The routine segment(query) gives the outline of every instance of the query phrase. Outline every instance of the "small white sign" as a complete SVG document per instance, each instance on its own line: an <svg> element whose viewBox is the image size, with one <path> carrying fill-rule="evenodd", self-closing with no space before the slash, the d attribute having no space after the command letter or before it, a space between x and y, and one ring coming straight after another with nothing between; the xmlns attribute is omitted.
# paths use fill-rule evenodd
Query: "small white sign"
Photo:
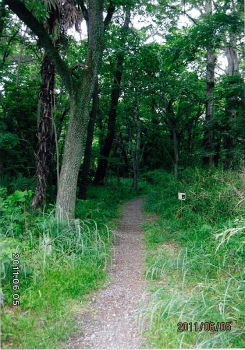
<svg viewBox="0 0 245 350"><path fill-rule="evenodd" d="M186 200L186 193L178 193L178 199L181 200Z"/></svg>

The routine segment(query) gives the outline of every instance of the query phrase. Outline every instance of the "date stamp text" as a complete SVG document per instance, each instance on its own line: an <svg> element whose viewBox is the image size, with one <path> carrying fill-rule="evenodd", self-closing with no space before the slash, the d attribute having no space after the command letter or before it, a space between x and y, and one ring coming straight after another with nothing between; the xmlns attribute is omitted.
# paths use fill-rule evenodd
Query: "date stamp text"
<svg viewBox="0 0 245 350"><path fill-rule="evenodd" d="M20 254L16 253L13 253L12 256L12 271L13 279L12 283L13 293L13 306L19 306L20 304L20 296L19 292L20 288L20 282L19 278L20 270L20 262L19 257L20 259Z"/></svg>
<svg viewBox="0 0 245 350"><path fill-rule="evenodd" d="M232 322L213 322L209 321L209 322L183 322L179 322L177 325L177 331L180 332L199 332L203 331L208 332L216 332L220 331L223 332L227 331L231 331L231 326Z"/></svg>

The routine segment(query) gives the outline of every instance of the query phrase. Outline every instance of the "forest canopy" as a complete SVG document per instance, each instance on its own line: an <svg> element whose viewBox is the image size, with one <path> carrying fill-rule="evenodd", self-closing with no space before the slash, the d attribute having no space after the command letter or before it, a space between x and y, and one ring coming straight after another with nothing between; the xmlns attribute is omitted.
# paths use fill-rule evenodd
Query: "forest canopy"
<svg viewBox="0 0 245 350"><path fill-rule="evenodd" d="M80 198L86 198L86 186L92 182L96 185L101 185L110 173L120 177L133 177L134 189L137 189L140 169L145 170L163 168L169 171L173 170L176 178L181 170L190 166L220 166L226 169L238 167L244 159L244 30L243 20L244 1L167 2L121 1L65 1L48 0L37 2L14 0L4 0L1 5L1 149L2 154L1 173L4 178L21 176L30 180L36 175L37 181L32 207L38 207L45 204L47 193L56 193L56 216L74 218L77 191Z"/></svg>

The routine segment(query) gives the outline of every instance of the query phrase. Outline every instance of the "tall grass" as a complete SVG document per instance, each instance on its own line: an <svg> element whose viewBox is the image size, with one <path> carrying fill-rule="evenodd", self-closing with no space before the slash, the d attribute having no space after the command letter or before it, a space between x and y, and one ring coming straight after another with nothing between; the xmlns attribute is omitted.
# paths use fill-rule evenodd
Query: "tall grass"
<svg viewBox="0 0 245 350"><path fill-rule="evenodd" d="M244 216L245 212L244 203L244 172L223 172L212 169L207 171L196 169L184 171L181 181L176 181L171 175L157 171L146 175L153 184L152 191L147 198L145 204L145 209L159 214L159 218L145 225L145 238L148 249L147 266L146 275L152 282L153 295L149 304L141 313L141 324L149 323L149 329L147 333L149 345L158 348L218 348L245 347L245 252ZM232 322L231 331L220 332L189 332L177 332L177 322L211 322ZM177 196L177 192L186 192L187 198L182 207Z"/></svg>
<svg viewBox="0 0 245 350"><path fill-rule="evenodd" d="M31 192L18 190L9 196L3 188L1 209L2 213L2 291L4 295L4 304L2 308L2 344L4 348L59 348L59 341L68 339L70 334L76 330L74 311L79 310L87 293L104 283L106 276L106 269L111 260L110 253L110 245L113 239L114 218L118 216L118 205L123 201L136 195L128 184L128 180L122 180L120 184L113 179L104 187L90 188L88 194L89 200L77 200L75 220L60 221L55 218L52 205L42 213L34 212L30 209ZM20 273L18 277L20 281L20 306L12 307L13 284L12 253L20 253Z"/></svg>
<svg viewBox="0 0 245 350"><path fill-rule="evenodd" d="M67 303L75 299L78 303L83 300L83 296L91 290L97 287L99 282L105 278L105 267L110 260L109 251L109 246L111 238L111 233L106 225L99 225L91 219L62 222L56 220L52 212L36 219L35 235L30 242L26 240L22 243L7 239L3 240L6 246L12 242L12 248L8 246L4 248L4 275L2 281L3 291L5 298L5 307L2 320L4 333L2 340L5 347L12 346L20 348L48 348L57 346L57 340L64 337L63 332L67 333L71 325L71 316L67 323L61 325L67 317L65 315L70 312ZM20 306L12 307L12 285L11 254L17 251L20 255L20 264L21 272L19 276L20 284ZM52 337L49 326L52 322ZM42 320L41 325L37 324Z"/></svg>

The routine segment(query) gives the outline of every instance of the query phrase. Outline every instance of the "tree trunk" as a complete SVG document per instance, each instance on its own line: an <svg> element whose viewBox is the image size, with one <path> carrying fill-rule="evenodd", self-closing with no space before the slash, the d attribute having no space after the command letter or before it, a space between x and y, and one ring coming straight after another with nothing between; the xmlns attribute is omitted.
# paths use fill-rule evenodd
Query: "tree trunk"
<svg viewBox="0 0 245 350"><path fill-rule="evenodd" d="M102 185L105 177L108 164L108 159L112 148L112 144L114 139L115 133L116 120L117 112L118 101L120 96L120 86L122 74L122 66L124 58L124 55L120 53L117 58L117 68L114 74L114 83L111 95L111 104L109 113L109 117L107 135L103 145L101 148L99 162L98 160L98 165L95 176L94 183L96 185Z"/></svg>
<svg viewBox="0 0 245 350"><path fill-rule="evenodd" d="M41 111L41 116L38 129L37 160L36 168L37 180L37 185L31 206L35 208L43 205L45 201L47 184L47 180L50 170L50 165L52 161L52 146L53 124L53 110L55 94L54 92L55 84L55 66L45 52L44 54L41 69L41 74L42 84L40 93ZM50 14L46 24L48 32L55 35L56 39L52 43L56 46L58 42L59 33L57 33L57 25L59 21L59 12L57 6L52 6ZM16 77L16 83L18 80L18 73Z"/></svg>
<svg viewBox="0 0 245 350"><path fill-rule="evenodd" d="M75 206L77 185L78 175L82 158L84 133L86 128L89 115L89 107L102 59L104 44L103 2L103 0L89 0L89 13L88 32L89 36L87 56L83 71L82 79L77 88L75 93L70 95L70 101L71 109L70 120L66 137L63 161L62 164L56 204L56 217L62 219L75 217Z"/></svg>
<svg viewBox="0 0 245 350"><path fill-rule="evenodd" d="M114 73L114 80L113 87L111 95L111 104L110 106L109 117L107 135L103 145L101 148L99 162L98 160L98 165L93 183L96 185L102 185L105 177L108 165L108 160L112 147L113 139L114 141L116 122L117 112L117 108L120 95L120 86L122 77L124 56L125 56L124 52L119 52L117 55L117 63L116 70ZM125 34L123 39L125 44L126 33L125 32L128 28L130 20L130 13L131 12L127 11L125 17L125 21L122 30L122 34Z"/></svg>
<svg viewBox="0 0 245 350"><path fill-rule="evenodd" d="M129 170L129 164L127 154L125 147L125 146L122 133L120 132L119 134L121 146L122 153L124 161L125 167L124 173L128 174Z"/></svg>
<svg viewBox="0 0 245 350"><path fill-rule="evenodd" d="M167 120L170 129L170 133L173 140L174 160L173 158L174 171L174 175L176 179L178 178L179 158L178 142L177 127L177 118L174 114L173 107L173 103L171 99L167 104L166 108Z"/></svg>
<svg viewBox="0 0 245 350"><path fill-rule="evenodd" d="M206 108L205 127L204 138L203 143L204 149L205 155L204 153L203 161L204 165L211 165L213 162L214 151L213 146L213 129L214 107L214 79L216 58L214 46L212 42L207 49L207 59L206 82L207 87L206 90ZM206 9L205 13L207 16L212 14L212 0L206 0Z"/></svg>
<svg viewBox="0 0 245 350"><path fill-rule="evenodd" d="M174 176L177 180L178 179L178 175L179 159L178 146L178 142L177 137L176 130L177 129L173 128L172 133L173 138L174 154Z"/></svg>
<svg viewBox="0 0 245 350"><path fill-rule="evenodd" d="M6 7L5 2L6 1L2 0L2 2L0 4L0 36L1 38L4 28L5 24L6 10L5 5Z"/></svg>
<svg viewBox="0 0 245 350"><path fill-rule="evenodd" d="M17 88L19 84L19 80L20 68L22 59L23 51L23 47L24 45L22 41L20 44L20 49L18 57L18 60L16 74L16 80L15 82ZM24 31L23 39L24 39L26 31L25 33Z"/></svg>
<svg viewBox="0 0 245 350"><path fill-rule="evenodd" d="M227 97L226 104L226 113L228 128L224 138L225 159L224 166L227 169L232 168L234 161L234 156L235 140L232 134L232 131L234 127L236 122L237 108L239 103L237 100L237 96L232 92L234 84L235 84L235 80L230 79L228 83L229 87L231 91ZM238 55L236 45L237 47L236 40L236 34L230 32L230 40L227 46L225 46L225 54L227 59L228 65L228 76L233 77L239 73L239 66L241 59Z"/></svg>
<svg viewBox="0 0 245 350"><path fill-rule="evenodd" d="M96 80L95 89L93 95L93 102L88 125L86 144L84 154L84 158L82 167L78 182L79 192L79 197L83 199L87 198L88 175L90 169L90 165L92 150L92 146L96 117L98 112L99 106L99 97L98 76Z"/></svg>
<svg viewBox="0 0 245 350"><path fill-rule="evenodd" d="M54 101L55 72L54 66L47 56L48 55L44 55L41 69L42 85L40 94L41 104L41 118L39 123L38 134L37 166L37 185L34 196L32 200L32 207L35 208L44 204L46 192L47 182L47 177L49 173L49 166L52 158L51 151L52 130L53 120L52 116L52 112Z"/></svg>
<svg viewBox="0 0 245 350"><path fill-rule="evenodd" d="M136 126L136 142L134 155L133 162L134 177L133 184L135 190L138 190L139 169L140 158L140 154L141 134L141 129L139 113L139 105L138 96L137 99L134 117Z"/></svg>
<svg viewBox="0 0 245 350"><path fill-rule="evenodd" d="M237 51L237 41L236 34L234 33L230 33L230 39L228 45L225 46L225 54L227 59L228 65L228 76L233 76L239 73L239 66L242 57L239 57Z"/></svg>

